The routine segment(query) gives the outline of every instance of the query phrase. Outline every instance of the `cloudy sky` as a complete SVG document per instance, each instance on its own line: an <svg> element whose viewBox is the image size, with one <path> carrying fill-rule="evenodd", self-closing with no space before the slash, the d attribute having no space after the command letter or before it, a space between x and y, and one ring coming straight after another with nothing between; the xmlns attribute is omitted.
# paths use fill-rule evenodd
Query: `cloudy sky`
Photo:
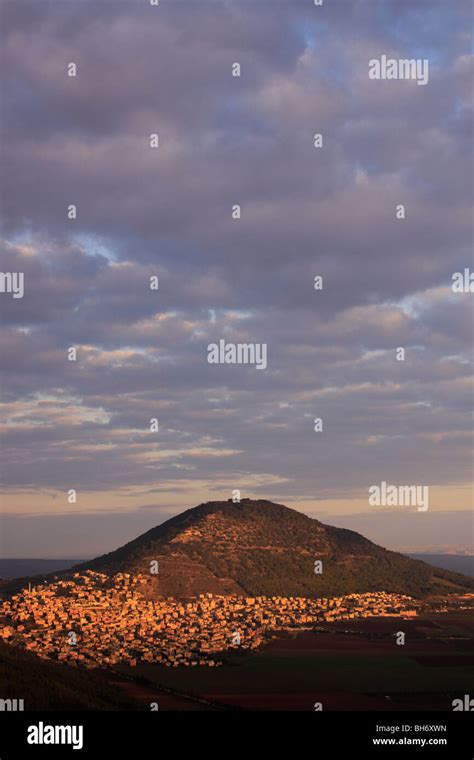
<svg viewBox="0 0 474 760"><path fill-rule="evenodd" d="M0 0L2 28L2 272L24 272L24 298L1 292L2 362L3 556L86 557L113 548L185 508L241 490L242 496L271 498L327 522L353 528L391 548L467 551L472 543L472 294L452 292L452 274L472 267L472 6L469 0L325 0L321 8L306 0L162 0L157 8L143 0ZM429 509L368 507L368 487L381 483L429 486ZM429 59L429 83L419 86L415 80L370 80L367 62L380 56ZM268 367L208 364L207 345L222 338L231 343L267 343ZM77 489L77 504L68 503L68 489ZM68 219L68 205L77 205L77 219ZM397 205L405 205L406 219L396 219ZM314 417L323 419L323 432L314 432ZM314 133L323 134L322 148L314 148ZM313 289L316 275L323 276L323 290ZM233 205L241 205L241 219L232 219ZM149 147L152 133L159 135L159 148ZM150 419L157 417L160 431L150 432ZM149 289L152 276L159 276L159 290ZM67 76L69 63L76 63L77 77ZM241 77L232 77L232 64L240 63ZM76 347L77 361L68 361L68 348ZM396 361L398 347L405 348L405 361Z"/></svg>

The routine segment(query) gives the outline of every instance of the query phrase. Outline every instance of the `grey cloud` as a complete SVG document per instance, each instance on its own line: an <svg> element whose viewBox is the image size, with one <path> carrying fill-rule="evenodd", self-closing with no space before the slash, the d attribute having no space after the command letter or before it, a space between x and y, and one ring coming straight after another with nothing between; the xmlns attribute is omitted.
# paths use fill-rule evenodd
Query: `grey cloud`
<svg viewBox="0 0 474 760"><path fill-rule="evenodd" d="M4 431L8 488L65 488L72 481L89 490L141 486L162 494L163 483L200 479L213 494L227 481L246 481L256 472L282 482L254 486L257 493L284 500L357 495L382 472L389 478L450 485L470 479L472 298L450 293L451 275L471 263L472 205L469 4L396 0L326 3L322 10L306 2L162 2L158 14L141 2L34 3L5 0L3 32L5 181L1 187L4 235L3 268L25 272L26 292L20 303L1 295L4 341L2 385L10 421ZM431 56L431 81L425 89L409 82L370 82L366 75L368 58L389 52ZM268 370L207 365L206 345L224 336L235 342L268 342ZM150 445L142 433L151 416L160 416L160 437ZM79 64L79 78L67 79L64 66L72 59ZM324 435L318 438L311 428L314 416L324 417ZM146 140L156 130L160 135L160 149L154 154ZM78 363L66 362L66 348L78 345ZM67 204L77 203L78 220L66 220ZM159 460L147 461L146 452L177 452ZM242 79L232 79L229 66L242 62ZM396 204L406 204L406 221L395 219ZM324 149L313 148L313 133L323 132ZM242 204L242 220L231 220L232 204ZM397 363L394 351L405 345L408 360ZM149 291L149 277L160 276L160 291ZM314 291L313 277L324 276L324 291ZM217 458L218 449L240 452Z"/></svg>

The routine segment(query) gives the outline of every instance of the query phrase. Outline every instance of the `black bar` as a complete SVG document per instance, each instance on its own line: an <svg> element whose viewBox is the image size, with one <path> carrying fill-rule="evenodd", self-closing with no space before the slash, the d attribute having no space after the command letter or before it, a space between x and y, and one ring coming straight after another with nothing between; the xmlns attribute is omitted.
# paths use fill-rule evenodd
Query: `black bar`
<svg viewBox="0 0 474 760"><path fill-rule="evenodd" d="M470 712L369 713L353 712L244 712L222 713L158 712L48 712L0 713L0 760L18 760L23 757L54 758L88 758L99 757L119 759L155 758L204 754L224 758L232 756L245 758L260 751L265 758L293 757L304 750L306 759L316 760L329 752L336 757L367 757L448 758L452 760L473 760L473 721ZM26 737L41 723L46 726L83 726L82 747L75 750L71 745L29 744ZM285 747L289 744L293 749L289 755ZM77 735L69 737L79 743Z"/></svg>

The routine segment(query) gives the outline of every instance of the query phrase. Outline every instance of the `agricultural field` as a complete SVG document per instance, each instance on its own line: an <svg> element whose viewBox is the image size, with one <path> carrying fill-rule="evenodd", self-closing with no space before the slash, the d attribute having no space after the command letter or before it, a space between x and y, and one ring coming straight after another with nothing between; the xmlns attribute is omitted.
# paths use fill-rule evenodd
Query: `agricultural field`
<svg viewBox="0 0 474 760"><path fill-rule="evenodd" d="M231 707L245 709L315 710L315 703L322 703L322 710L394 710L401 709L450 710L452 701L470 691L474 677L474 628L472 618L466 613L450 613L407 621L379 620L344 621L325 625L323 630L307 631L295 636L273 638L261 651L227 656L221 668L168 668L152 664L140 664L135 668L122 667L121 671L144 679L151 684ZM394 634L398 631L406 632L405 645L397 645Z"/></svg>

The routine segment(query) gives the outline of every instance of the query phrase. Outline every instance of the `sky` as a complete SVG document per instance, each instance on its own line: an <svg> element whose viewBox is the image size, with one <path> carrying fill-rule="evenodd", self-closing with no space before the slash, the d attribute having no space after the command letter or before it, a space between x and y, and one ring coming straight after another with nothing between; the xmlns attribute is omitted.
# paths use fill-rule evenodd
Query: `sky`
<svg viewBox="0 0 474 760"><path fill-rule="evenodd" d="M243 497L272 499L326 522L358 530L382 545L399 550L472 551L472 398L473 293L452 291L452 274L473 268L472 5L466 0L325 0L321 7L308 0L162 0L157 7L143 0L0 0L2 93L1 272L24 273L24 297L0 292L2 331L1 363L2 553L4 557L89 557L113 549L184 509L206 501L231 498L237 488ZM429 487L429 508L369 506L368 488L381 483ZM369 60L382 57L428 59L430 81L369 79ZM267 345L267 366L208 363L208 345L220 341ZM158 134L159 148L150 147L151 134ZM76 219L67 218L70 204L76 205ZM315 290L314 277L323 277L323 289ZM150 431L150 419L159 419L158 432ZM314 147L314 134L322 134L322 147ZM150 289L151 277L159 277L159 289ZM68 76L69 63L76 63L76 77ZM399 204L405 207L405 219L396 218Z"/></svg>

